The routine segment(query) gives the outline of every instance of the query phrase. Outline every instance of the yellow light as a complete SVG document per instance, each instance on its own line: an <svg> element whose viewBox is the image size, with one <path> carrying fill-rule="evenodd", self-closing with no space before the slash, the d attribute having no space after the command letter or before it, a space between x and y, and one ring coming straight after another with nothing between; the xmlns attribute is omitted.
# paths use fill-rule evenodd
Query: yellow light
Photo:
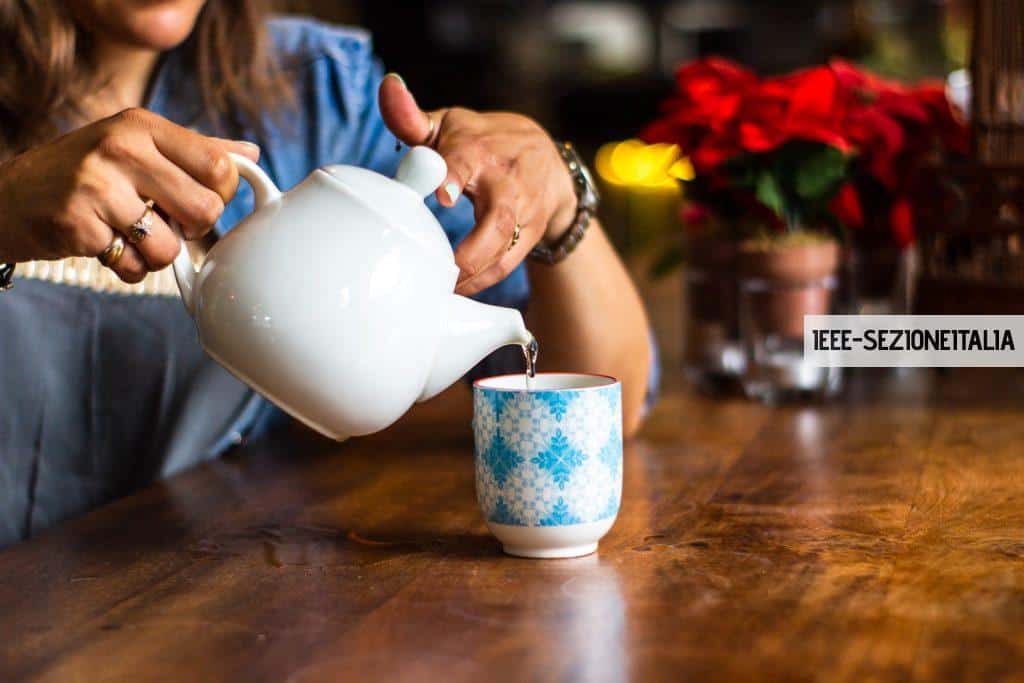
<svg viewBox="0 0 1024 683"><path fill-rule="evenodd" d="M668 174L673 177L683 181L692 181L696 176L693 165L688 157L682 157L673 163L668 170Z"/></svg>
<svg viewBox="0 0 1024 683"><path fill-rule="evenodd" d="M632 139L620 142L607 143L599 149L596 158L596 168L599 175L607 182L616 185L644 188L667 188L678 189L678 180L693 180L693 168L687 157L681 157L678 146L670 144L646 144L639 140Z"/></svg>

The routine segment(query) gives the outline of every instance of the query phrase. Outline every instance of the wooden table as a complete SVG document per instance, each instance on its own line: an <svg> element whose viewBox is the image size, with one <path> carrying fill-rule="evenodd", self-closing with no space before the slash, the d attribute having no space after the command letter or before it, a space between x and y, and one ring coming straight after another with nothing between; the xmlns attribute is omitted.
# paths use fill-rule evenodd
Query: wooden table
<svg viewBox="0 0 1024 683"><path fill-rule="evenodd" d="M624 502L617 524L593 557L538 562L504 557L482 523L474 501L469 432L464 417L339 445L307 437L250 445L239 454L167 481L0 554L0 680L113 681L558 680L994 680L1024 673L1024 373L982 370L876 375L856 381L842 401L826 406L773 408L670 391L640 437L626 447Z"/></svg>

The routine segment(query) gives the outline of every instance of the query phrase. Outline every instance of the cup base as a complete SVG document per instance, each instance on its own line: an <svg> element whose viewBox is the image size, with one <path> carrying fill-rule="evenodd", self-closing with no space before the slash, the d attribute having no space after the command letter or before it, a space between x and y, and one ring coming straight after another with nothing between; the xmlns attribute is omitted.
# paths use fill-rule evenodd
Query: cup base
<svg viewBox="0 0 1024 683"><path fill-rule="evenodd" d="M578 557L590 554L597 550L598 542L610 529L615 520L615 516L594 522L557 526L535 527L508 525L488 521L487 526L503 545L504 552L510 555L527 558L548 559Z"/></svg>
<svg viewBox="0 0 1024 683"><path fill-rule="evenodd" d="M579 557L591 554L597 551L598 544L597 542L575 546L568 546L560 548L534 548L504 545L503 550L506 554L519 557L535 559L559 559Z"/></svg>

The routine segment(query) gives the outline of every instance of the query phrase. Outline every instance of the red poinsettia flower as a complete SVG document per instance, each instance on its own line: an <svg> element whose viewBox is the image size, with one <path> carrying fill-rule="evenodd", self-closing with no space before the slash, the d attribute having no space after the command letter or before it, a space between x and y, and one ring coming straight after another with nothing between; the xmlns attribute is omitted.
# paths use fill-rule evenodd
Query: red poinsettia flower
<svg viewBox="0 0 1024 683"><path fill-rule="evenodd" d="M937 144L946 149L962 153L967 149L967 130L955 118L941 86L928 84L910 88L878 77L841 60L834 60L828 65L842 85L848 101L848 119L844 125L852 142L857 146L861 164L874 178L891 190L897 190L901 184L905 184L925 157L930 156Z"/></svg>
<svg viewBox="0 0 1024 683"><path fill-rule="evenodd" d="M663 116L646 128L641 137L649 142L669 142L679 145L682 151L690 157L698 173L708 174L742 151L736 142L734 131L736 117L744 92L757 82L757 76L750 71L730 61L716 58L707 58L682 67L676 73L677 92L662 105Z"/></svg>
<svg viewBox="0 0 1024 683"><path fill-rule="evenodd" d="M835 74L824 66L764 81L750 90L744 99L740 111L739 138L741 149L755 153L772 151L792 140L803 140L823 143L844 151L850 150L850 144L839 128L844 116L841 99L836 96L838 83Z"/></svg>
<svg viewBox="0 0 1024 683"><path fill-rule="evenodd" d="M904 149L906 142L903 127L889 114L877 107L860 107L850 111L845 124L850 138L856 146L862 163L877 180L887 187L894 188L900 181L900 174L894 163L896 158Z"/></svg>
<svg viewBox="0 0 1024 683"><path fill-rule="evenodd" d="M848 228L857 229L862 228L864 224L863 212L858 192L852 182L846 182L840 188L830 204L830 209L834 216Z"/></svg>
<svg viewBox="0 0 1024 683"><path fill-rule="evenodd" d="M895 240L900 248L905 248L910 245L915 241L915 233L913 221L913 213L911 203L905 198L901 198L893 203L890 209L889 216L890 226Z"/></svg>
<svg viewBox="0 0 1024 683"><path fill-rule="evenodd" d="M728 126L737 113L743 93L758 81L754 73L730 61L716 58L707 58L678 69L676 75L678 94L667 102L665 110L677 124L706 126L713 131L718 131Z"/></svg>
<svg viewBox="0 0 1024 683"><path fill-rule="evenodd" d="M845 92L855 94L865 101L869 101L876 98L882 93L891 92L899 92L906 89L900 84L880 77L840 58L833 58L828 62L828 67L835 75L841 87Z"/></svg>
<svg viewBox="0 0 1024 683"><path fill-rule="evenodd" d="M838 127L843 118L836 76L825 66L771 79L759 80L753 73L726 60L704 59L677 70L677 93L663 105L664 115L645 129L642 137L651 142L671 142L679 145L684 153L690 156L699 174L711 173L725 162L743 152L756 153L770 152L792 140L818 141L847 152L851 146Z"/></svg>
<svg viewBox="0 0 1024 683"><path fill-rule="evenodd" d="M859 191L871 192L873 207L890 206L888 220L894 239L903 246L915 239L908 184L920 166L941 151L966 152L967 131L954 115L941 86L931 84L909 87L876 76L842 60L778 77L760 78L741 66L723 59L702 59L677 70L675 94L663 105L662 115L643 132L647 141L676 143L691 158L698 176L695 181L717 214L734 215L741 213L770 225L792 215L807 216L822 210L820 203L842 223L854 229L867 225ZM840 177L828 177L828 166L804 166L795 192L793 174L780 181L773 173L792 173L792 156L778 172L771 155L785 147L785 154L807 154L794 163L820 164L823 158ZM838 166L812 145L805 150L788 145L795 141L817 142L850 155Z"/></svg>

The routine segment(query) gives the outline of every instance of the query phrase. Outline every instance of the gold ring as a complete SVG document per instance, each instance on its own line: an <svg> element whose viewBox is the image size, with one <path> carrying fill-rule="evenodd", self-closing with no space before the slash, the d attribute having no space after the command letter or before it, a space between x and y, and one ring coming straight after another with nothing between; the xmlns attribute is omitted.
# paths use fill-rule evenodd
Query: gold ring
<svg viewBox="0 0 1024 683"><path fill-rule="evenodd" d="M133 244L141 242L149 236L153 222L154 213L153 209L154 203L152 199L145 202L145 208L143 213L139 219L130 227L128 234L128 241Z"/></svg>
<svg viewBox="0 0 1024 683"><path fill-rule="evenodd" d="M109 268L115 267L121 258L125 250L125 243L121 236L117 235L111 242L105 250L97 257L101 264Z"/></svg>
<svg viewBox="0 0 1024 683"><path fill-rule="evenodd" d="M514 229L513 235L507 250L510 251L517 244L519 240L522 227L519 223L516 223Z"/></svg>

